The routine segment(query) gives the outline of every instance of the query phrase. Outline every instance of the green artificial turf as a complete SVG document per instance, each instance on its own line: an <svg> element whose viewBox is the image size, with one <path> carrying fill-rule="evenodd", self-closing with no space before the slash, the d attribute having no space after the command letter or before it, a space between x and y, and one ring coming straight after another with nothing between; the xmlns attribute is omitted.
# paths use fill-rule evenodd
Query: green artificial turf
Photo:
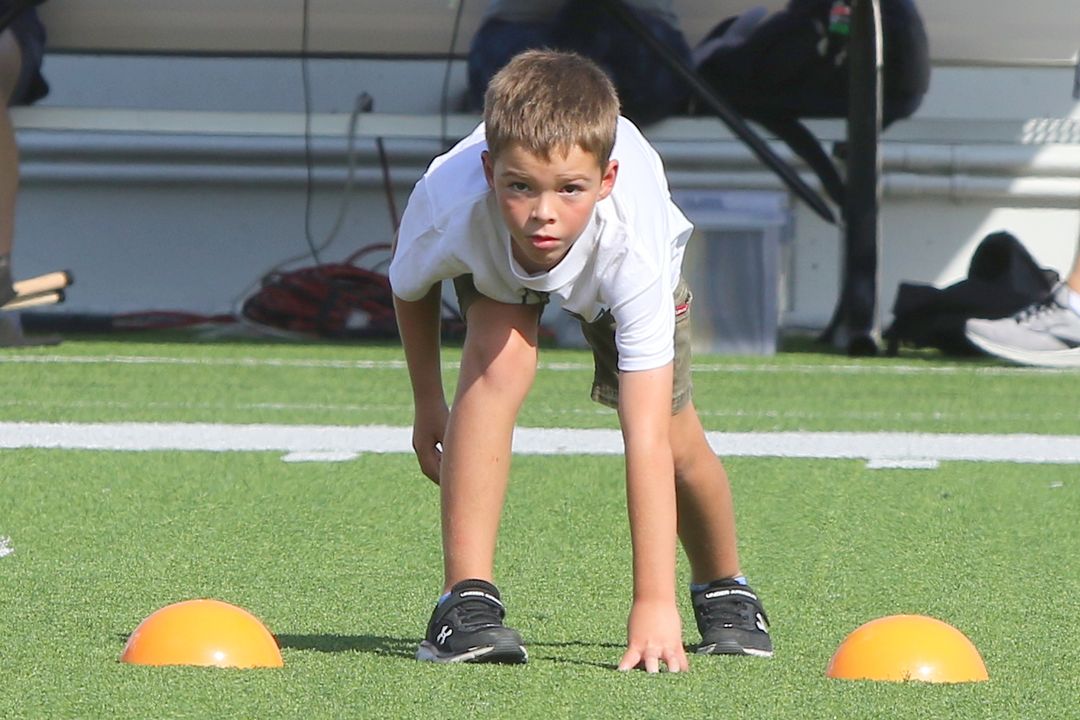
<svg viewBox="0 0 1080 720"><path fill-rule="evenodd" d="M691 672L678 676L617 673L629 600L629 557L621 461L617 456L523 456L515 459L496 568L510 616L528 642L531 663L523 667L431 666L411 659L441 581L437 489L421 477L410 454L369 454L341 463L284 463L278 453L0 449L0 535L13 552L0 558L0 718L534 717L539 718L713 717L796 718L1070 718L1080 692L1080 579L1075 559L1080 554L1078 466L949 461L928 470L869 470L863 461L734 457L726 461L735 497L743 565L770 612L776 646L775 658L693 658ZM113 341L92 338L46 349L0 353L0 421L189 421L408 425L412 406L398 347ZM787 353L771 358L702 358L695 379L697 400L709 429L756 431L781 429L1080 434L1078 376L922 357L857 361L834 355ZM167 603L209 596L248 608L278 637L286 667L272 670L134 666L117 662L127 637L144 617ZM990 682L954 685L836 681L824 677L829 657L845 636L865 621L895 613L928 614L953 624L971 638L986 660ZM522 425L614 428L614 417L587 401L588 355L548 350ZM687 643L696 639L686 591L679 593ZM448 389L453 387L455 351L446 352Z"/></svg>
<svg viewBox="0 0 1080 720"><path fill-rule="evenodd" d="M43 421L186 421L241 423L409 425L413 405L399 345L168 342L104 341L94 338L50 348L0 351L0 420ZM695 359L695 401L707 429L732 431L817 430L1080 434L1078 373L1007 367L974 360L928 359L925 355L864 359L799 351L770 357L702 357ZM587 399L593 371L588 352L543 349L541 371L519 419L522 426L617 427L615 414ZM451 395L460 351L450 347L443 352L447 393Z"/></svg>

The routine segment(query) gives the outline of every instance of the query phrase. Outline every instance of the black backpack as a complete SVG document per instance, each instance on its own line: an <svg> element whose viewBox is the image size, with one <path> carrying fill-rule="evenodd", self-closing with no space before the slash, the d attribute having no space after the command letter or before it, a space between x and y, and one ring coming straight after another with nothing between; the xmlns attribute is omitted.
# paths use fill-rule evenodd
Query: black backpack
<svg viewBox="0 0 1080 720"><path fill-rule="evenodd" d="M790 0L784 8L768 16L762 7L721 21L694 50L694 62L703 80L744 117L757 123L780 138L815 171L832 200L843 207L843 183L828 154L800 119L848 117L848 75L847 50L851 0ZM929 49L925 26L912 0L880 0L883 47L882 127L916 112L929 87L930 70Z"/></svg>
<svg viewBox="0 0 1080 720"><path fill-rule="evenodd" d="M936 348L948 354L966 356L980 353L967 339L964 332L965 322L972 318L997 319L1011 316L1022 309L1047 297L1060 279L1056 271L1040 267L1016 237L1004 230L987 236L977 248L970 262L967 278L943 289L920 283L900 283L893 309L894 321L883 334L889 355L897 355L900 345Z"/></svg>

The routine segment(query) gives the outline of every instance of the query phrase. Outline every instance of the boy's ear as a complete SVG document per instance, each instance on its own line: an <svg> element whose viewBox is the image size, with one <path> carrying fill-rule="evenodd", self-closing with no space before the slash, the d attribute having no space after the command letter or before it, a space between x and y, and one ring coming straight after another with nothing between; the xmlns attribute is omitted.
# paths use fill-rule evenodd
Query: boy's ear
<svg viewBox="0 0 1080 720"><path fill-rule="evenodd" d="M618 172L618 160L609 160L609 161L602 175L600 192L598 199L602 200L612 193Z"/></svg>
<svg viewBox="0 0 1080 720"><path fill-rule="evenodd" d="M489 151L484 149L481 156L482 163L486 180L490 188L494 189L494 163Z"/></svg>

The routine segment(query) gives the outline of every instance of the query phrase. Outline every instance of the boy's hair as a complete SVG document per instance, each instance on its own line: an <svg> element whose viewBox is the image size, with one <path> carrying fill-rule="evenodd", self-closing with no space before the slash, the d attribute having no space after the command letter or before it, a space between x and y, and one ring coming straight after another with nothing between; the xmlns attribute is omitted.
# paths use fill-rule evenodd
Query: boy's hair
<svg viewBox="0 0 1080 720"><path fill-rule="evenodd" d="M576 53L546 50L529 50L517 55L491 79L485 95L484 112L486 138L489 151L494 158L511 145L519 145L528 152L546 160L555 151L566 153L576 146L593 155L602 168L607 164L615 141L616 127L620 109L618 95L611 80L594 62Z"/></svg>

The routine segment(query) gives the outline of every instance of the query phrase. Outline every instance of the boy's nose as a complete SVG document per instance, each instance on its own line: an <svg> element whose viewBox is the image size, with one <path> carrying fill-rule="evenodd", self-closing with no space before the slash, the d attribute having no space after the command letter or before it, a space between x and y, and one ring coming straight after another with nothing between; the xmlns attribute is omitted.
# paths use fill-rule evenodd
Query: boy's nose
<svg viewBox="0 0 1080 720"><path fill-rule="evenodd" d="M554 215L552 211L552 203L546 194L541 194L537 199L533 206L532 214L532 218L546 222L550 222L554 219Z"/></svg>

